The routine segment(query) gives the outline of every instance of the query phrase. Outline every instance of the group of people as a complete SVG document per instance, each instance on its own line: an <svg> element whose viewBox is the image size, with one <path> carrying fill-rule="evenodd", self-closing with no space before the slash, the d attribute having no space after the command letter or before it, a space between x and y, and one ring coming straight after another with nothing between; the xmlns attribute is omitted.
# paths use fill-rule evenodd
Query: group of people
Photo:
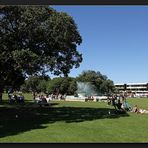
<svg viewBox="0 0 148 148"><path fill-rule="evenodd" d="M45 103L49 102L50 98L49 99L48 95L43 96L45 95L37 95L37 97L35 97L35 102L38 103Z"/></svg>
<svg viewBox="0 0 148 148"><path fill-rule="evenodd" d="M24 103L24 99L25 99L23 95L21 93L17 94L13 93L8 93L8 99L10 103L15 103L13 102L20 103Z"/></svg>
<svg viewBox="0 0 148 148"><path fill-rule="evenodd" d="M108 100L108 104L112 104L110 105L114 106L115 110L119 109L119 110L123 109L121 110L127 110L127 111L131 109L130 105L127 103L126 98L124 95L116 96L118 95L113 95L109 97Z"/></svg>
<svg viewBox="0 0 148 148"><path fill-rule="evenodd" d="M143 113L148 113L148 111L140 108L136 105L133 107L130 106L126 100L126 97L123 95L119 96L115 95L113 95L109 97L108 100L108 105L112 104L110 105L114 106L116 114L117 113L126 113L126 111L130 111L131 112L145 114Z"/></svg>
<svg viewBox="0 0 148 148"><path fill-rule="evenodd" d="M50 93L49 98L51 98L51 100L65 100L66 96L66 94L62 95L63 94L51 94Z"/></svg>
<svg viewBox="0 0 148 148"><path fill-rule="evenodd" d="M113 96L108 97L108 105L112 104L110 105L114 106L116 114L117 113L126 113L126 111L131 111L131 107L126 100L126 97L123 95L118 95L120 96L115 95L111 95Z"/></svg>
<svg viewBox="0 0 148 148"><path fill-rule="evenodd" d="M126 100L126 97L123 95L118 95L120 96L114 95L112 95L108 97L108 105L110 105L114 106L116 114L117 113L126 113L126 111L130 111L136 113L142 113L140 114L148 113L148 111L140 108L136 105L133 107L130 106ZM24 99L25 99L23 95L21 94L23 93L13 93L8 91L8 99L10 103L14 103L15 102L20 103L24 103ZM55 96L51 94L52 95L42 95L44 94L40 95L40 94L36 96L34 101L37 103L42 104L40 103L46 104L51 100L56 99L54 98ZM63 100L64 97L65 99L65 96L59 94L58 97L57 95L58 100Z"/></svg>
<svg viewBox="0 0 148 148"><path fill-rule="evenodd" d="M36 103L41 102L46 102L44 101L48 102L52 100L56 100L54 99L59 100L65 100L66 95L59 94L57 95L49 94L51 95L46 94L46 95L41 94L37 94L35 97L35 102L38 102Z"/></svg>

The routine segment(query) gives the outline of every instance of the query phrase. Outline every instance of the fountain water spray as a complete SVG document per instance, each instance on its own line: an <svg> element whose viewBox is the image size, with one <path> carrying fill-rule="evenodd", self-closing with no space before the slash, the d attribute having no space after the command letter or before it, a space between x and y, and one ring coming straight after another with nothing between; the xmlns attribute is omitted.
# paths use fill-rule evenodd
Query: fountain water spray
<svg viewBox="0 0 148 148"><path fill-rule="evenodd" d="M76 90L77 96L69 96L71 95L67 96L66 95L66 100L71 101L85 101L86 98L92 96L96 96L100 93L97 92L97 88L89 82L77 82L77 92Z"/></svg>
<svg viewBox="0 0 148 148"><path fill-rule="evenodd" d="M77 82L77 93L78 95L82 95L86 97L89 96L99 95L98 94L96 90L96 87L89 82Z"/></svg>

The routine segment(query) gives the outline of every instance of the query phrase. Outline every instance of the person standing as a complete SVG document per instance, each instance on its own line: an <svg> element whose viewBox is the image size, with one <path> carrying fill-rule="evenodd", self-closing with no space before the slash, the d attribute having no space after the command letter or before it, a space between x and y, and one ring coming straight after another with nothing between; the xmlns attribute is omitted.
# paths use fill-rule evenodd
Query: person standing
<svg viewBox="0 0 148 148"><path fill-rule="evenodd" d="M115 110L117 109L116 106L116 96L114 95L113 94L112 98L111 102L112 100L112 106L114 106Z"/></svg>

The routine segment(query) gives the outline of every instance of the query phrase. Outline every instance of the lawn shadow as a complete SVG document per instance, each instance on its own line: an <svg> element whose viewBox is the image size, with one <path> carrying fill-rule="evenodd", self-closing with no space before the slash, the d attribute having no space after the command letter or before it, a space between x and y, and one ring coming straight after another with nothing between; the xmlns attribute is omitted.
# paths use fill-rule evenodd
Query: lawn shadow
<svg viewBox="0 0 148 148"><path fill-rule="evenodd" d="M117 118L127 116L129 116L128 113L124 114L114 114L114 109L108 108L98 108L78 107L58 107L53 105L57 105L57 103L53 104L51 102L51 106L44 107L34 106L29 105L17 107L14 106L10 107L0 107L0 138L4 137L18 134L24 132L34 129L39 129L46 128L46 126L41 125L44 124L48 124L53 123L58 121L62 121L67 123L78 122L88 121L100 119L111 118ZM109 109L111 113L110 115L109 113Z"/></svg>

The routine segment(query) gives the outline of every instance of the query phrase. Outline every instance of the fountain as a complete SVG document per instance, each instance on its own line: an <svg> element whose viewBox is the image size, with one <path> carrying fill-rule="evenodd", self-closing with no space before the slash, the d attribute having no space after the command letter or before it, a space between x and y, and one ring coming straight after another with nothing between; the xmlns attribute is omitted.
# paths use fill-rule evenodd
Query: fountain
<svg viewBox="0 0 148 148"><path fill-rule="evenodd" d="M98 95L97 90L96 92L96 87L94 86L89 82L77 82L77 92L76 90L77 95L75 96L66 96L66 100L69 101L85 101L86 98L90 96L94 96Z"/></svg>

